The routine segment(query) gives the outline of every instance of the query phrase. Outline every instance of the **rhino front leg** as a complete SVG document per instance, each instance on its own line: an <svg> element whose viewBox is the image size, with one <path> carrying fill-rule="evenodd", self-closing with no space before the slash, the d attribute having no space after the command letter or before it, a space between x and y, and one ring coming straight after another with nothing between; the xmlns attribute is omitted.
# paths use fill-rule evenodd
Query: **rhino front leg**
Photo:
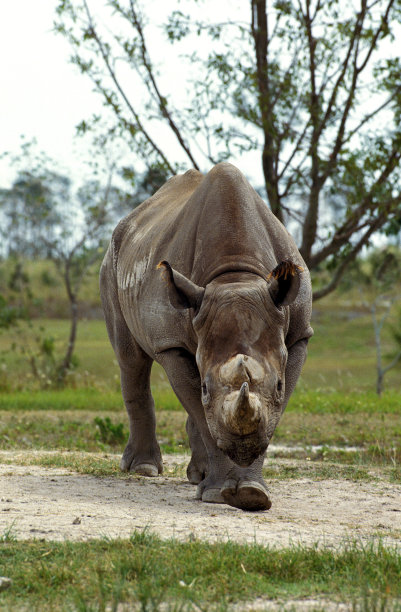
<svg viewBox="0 0 401 612"><path fill-rule="evenodd" d="M160 449L156 439L156 424L153 398L150 389L150 373L152 360L142 353L140 356L137 351L135 362L128 365L120 365L121 373L121 389L129 420L130 435L120 463L121 470L133 472L146 476L156 476L163 471Z"/></svg>
<svg viewBox="0 0 401 612"><path fill-rule="evenodd" d="M186 425L186 429L189 439L192 454L190 462L187 468L187 475L188 479L191 484L198 484L205 478L208 464L208 458L206 449L200 433L193 418L188 415Z"/></svg>
<svg viewBox="0 0 401 612"><path fill-rule="evenodd" d="M150 389L150 374L153 361L139 346L130 332L122 316L118 303L114 300L109 303L106 319L109 336L120 367L121 385L122 394L129 420L129 438L120 463L121 470L135 472L147 476L156 476L162 472L162 463L160 449L156 439L156 424L153 398Z"/></svg>
<svg viewBox="0 0 401 612"><path fill-rule="evenodd" d="M220 491L225 502L230 505L241 509L252 510L268 510L271 506L271 502L268 490L262 476L262 470L264 459L264 455L257 458L249 468L240 468L236 465L228 472L224 483Z"/></svg>
<svg viewBox="0 0 401 612"><path fill-rule="evenodd" d="M206 476L198 483L197 498L205 502L218 503L226 503L232 506L246 510L264 510L270 508L271 504L268 490L262 476L263 457L259 457L252 465L246 468L239 467L224 454L217 446L209 431L200 397L200 376L194 358L184 350L174 349L162 353L158 356L158 360L164 368L168 376L174 391L189 415L190 427L196 426L196 431L200 434L206 453L207 461Z"/></svg>

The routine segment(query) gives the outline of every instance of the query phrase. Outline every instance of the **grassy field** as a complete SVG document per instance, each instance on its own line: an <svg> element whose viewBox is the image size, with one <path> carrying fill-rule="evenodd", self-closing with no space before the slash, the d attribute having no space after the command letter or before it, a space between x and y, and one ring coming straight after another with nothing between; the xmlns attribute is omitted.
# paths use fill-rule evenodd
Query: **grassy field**
<svg viewBox="0 0 401 612"><path fill-rule="evenodd" d="M333 398L328 394L327 398L311 392L296 392L274 435L272 444L285 446L272 451L277 456L288 456L289 448L296 457L311 457L328 461L340 460L345 464L364 465L369 463L398 468L401 460L401 418L399 408L399 395L394 393L386 395L378 402L373 395L354 394L342 402L339 394ZM106 393L93 389L77 389L79 390L6 393L0 396L0 440L2 449L29 449L48 450L57 449L96 452L121 452L128 435L128 423L119 393ZM186 414L169 392L156 393L157 423L157 436L163 452L189 452L188 440L185 430Z"/></svg>
<svg viewBox="0 0 401 612"><path fill-rule="evenodd" d="M86 543L16 542L8 535L1 542L0 574L13 565L14 588L0 594L0 610L16 610L29 603L29 610L71 610L92 611L117 610L118 603L130 601L130 609L153 611L163 609L172 611L185 610L226 610L230 603L260 596L274 600L280 599L330 596L334 600L354 602L354 610L390 612L401 609L395 598L401 597L401 557L396 551L374 545L363 548L352 542L342 551L319 550L315 548L295 547L283 550L276 550L256 545L242 546L232 543L206 544L195 540L191 542L163 541L144 532L133 534L129 540L97 541ZM325 610L324 604L314 610Z"/></svg>
<svg viewBox="0 0 401 612"><path fill-rule="evenodd" d="M374 390L376 377L374 333L371 316L363 300L372 301L373 295L367 294L354 289L347 292L338 292L330 295L314 304L313 327L316 332L309 345L309 355L298 386L304 390L338 391L343 392ZM16 329L0 332L0 389L8 386L13 389L33 384L27 360L27 353L37 350L35 339L39 334L55 339L56 354L61 354L66 344L68 335L68 303L63 285L52 263L45 261L25 261L23 267L32 294L30 301L34 314L42 313L45 319L34 319L32 329L27 329L23 323ZM118 386L118 370L107 336L103 321L99 319L101 309L98 287L98 265L95 265L87 278L80 294L80 308L83 318L79 325L76 353L79 364L70 381L71 386L101 386L115 390ZM0 265L0 294L7 296L10 292L9 284L16 263L4 260ZM389 324L394 323L397 311L395 306L392 315L384 327L382 335L384 360L388 362L394 349L391 339ZM386 374L385 388L401 391L401 362L398 367ZM155 367L154 378L159 386L164 378ZM12 300L22 299L22 294L14 293Z"/></svg>
<svg viewBox="0 0 401 612"><path fill-rule="evenodd" d="M12 577L13 587L0 593L0 610L116 610L120 601L134 603L142 610L159 610L162 601L168 610L226 610L231 602L259 597L285 600L308 597L354 602L354 610L401 610L401 552L382 547L377 541L368 546L353 542L339 550L299 546L275 551L263 546L240 546L232 542L208 544L197 541L162 541L145 532L135 532L129 540L102 540L83 543L27 541L14 541L11 529L0 535L0 575ZM267 480L306 478L312 480L340 479L358 481L401 483L401 365L390 372L385 379L386 391L380 399L375 393L375 352L371 317L358 302L358 297L337 295L316 304L313 325L316 333L309 346L309 356L297 388L274 436L264 475ZM57 355L61 354L68 334L68 320L55 317L64 314L59 302L62 288L50 268L33 266L30 274L44 301L51 303L51 318L35 320L33 325L0 333L0 450L22 452L10 459L3 455L2 462L61 467L98 477L128 478L118 470L118 460L128 436L128 425L119 388L119 372L102 320L87 319L80 321L76 352L79 362L64 390L43 389L30 370L29 360L37 349L36 335L54 338ZM152 372L152 387L157 413L157 436L164 454L189 452L185 426L186 415L169 386L161 367L155 365ZM98 298L93 297L97 281L94 273L86 292L86 311L99 308ZM392 351L388 329L383 334L385 356ZM274 457L290 458L278 470ZM40 449L40 454L23 453Z"/></svg>
<svg viewBox="0 0 401 612"><path fill-rule="evenodd" d="M308 356L298 387L303 390L336 391L348 393L354 391L374 391L376 382L376 360L373 329L370 314L353 310L355 306L345 308L341 303L320 301L316 307L313 323L315 334L309 343ZM38 350L35 338L41 335L55 340L55 353L61 356L68 337L69 322L65 319L39 319L34 321L31 327L21 323L18 328L4 331L0 335L0 388L22 388L35 385L28 361L29 355ZM84 319L79 324L76 352L78 366L70 378L70 387L95 386L114 390L118 388L119 372L103 321L94 319ZM387 373L385 380L385 389L401 391L401 361L398 366ZM389 362L393 349L389 331L386 327L383 332L383 347L384 363ZM161 370L156 366L153 373L153 378L157 385L169 386Z"/></svg>

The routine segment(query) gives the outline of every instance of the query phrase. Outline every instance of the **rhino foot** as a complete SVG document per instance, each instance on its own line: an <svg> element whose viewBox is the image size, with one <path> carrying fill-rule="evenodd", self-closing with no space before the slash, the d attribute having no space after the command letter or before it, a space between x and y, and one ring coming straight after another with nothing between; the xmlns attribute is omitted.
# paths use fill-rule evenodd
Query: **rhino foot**
<svg viewBox="0 0 401 612"><path fill-rule="evenodd" d="M209 473L198 485L196 495L196 499L200 500L207 503L225 503L220 491L222 484L222 479L213 476Z"/></svg>
<svg viewBox="0 0 401 612"><path fill-rule="evenodd" d="M257 474L257 469L249 470L243 470L235 466L226 472L225 476L221 475L221 465L220 468L220 474L216 474L213 470L198 484L196 498L208 503L224 503L243 510L252 511L269 510L272 504L269 492L266 485L263 480L262 476Z"/></svg>
<svg viewBox="0 0 401 612"><path fill-rule="evenodd" d="M132 472L141 475L151 477L155 477L162 473L163 469L160 452L158 447L152 455L142 453L140 454L134 452L133 446L129 441L124 451L120 464L121 471L128 472Z"/></svg>
<svg viewBox="0 0 401 612"><path fill-rule="evenodd" d="M266 486L262 483L258 481L248 480L238 481L229 477L225 482L220 492L224 502L231 506L245 510L255 511L266 510L270 509L272 503L269 496L269 492Z"/></svg>
<svg viewBox="0 0 401 612"><path fill-rule="evenodd" d="M188 479L191 484L199 484L205 478L206 472L206 466L200 465L196 462L193 455L187 468L187 475Z"/></svg>
<svg viewBox="0 0 401 612"><path fill-rule="evenodd" d="M196 497L195 498L207 503L226 503L222 496L219 488L212 488L202 489L202 487L198 486Z"/></svg>
<svg viewBox="0 0 401 612"><path fill-rule="evenodd" d="M206 475L208 464L208 457L204 443L194 420L189 416L188 416L186 428L189 438L192 454L190 462L187 468L187 476L190 483L196 485L202 482Z"/></svg>
<svg viewBox="0 0 401 612"><path fill-rule="evenodd" d="M143 463L133 466L135 467L131 467L130 471L140 475L151 477L156 477L159 473L158 469L155 465L148 463Z"/></svg>

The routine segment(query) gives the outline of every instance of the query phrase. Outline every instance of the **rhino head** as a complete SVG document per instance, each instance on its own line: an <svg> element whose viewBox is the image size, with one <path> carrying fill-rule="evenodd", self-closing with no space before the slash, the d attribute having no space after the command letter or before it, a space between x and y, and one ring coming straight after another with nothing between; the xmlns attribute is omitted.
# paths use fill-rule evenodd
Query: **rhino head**
<svg viewBox="0 0 401 612"><path fill-rule="evenodd" d="M282 307L295 300L300 285L299 268L288 260L278 265L266 279L247 272L233 272L227 273L210 282L205 288L199 287L175 270L165 261L158 265L164 269L168 284L170 302L177 308L193 308L192 324L197 338L196 359L201 379L201 397L209 430L218 447L240 466L248 466L266 450L283 410L287 353L285 338L288 327L288 309Z"/></svg>

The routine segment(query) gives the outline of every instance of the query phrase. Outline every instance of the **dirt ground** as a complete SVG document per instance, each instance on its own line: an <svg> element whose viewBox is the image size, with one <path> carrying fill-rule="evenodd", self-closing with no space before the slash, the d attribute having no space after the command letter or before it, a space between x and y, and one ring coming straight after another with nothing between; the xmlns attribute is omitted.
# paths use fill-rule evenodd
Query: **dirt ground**
<svg viewBox="0 0 401 612"><path fill-rule="evenodd" d="M17 539L38 538L49 540L84 540L103 537L114 538L127 537L135 530L147 529L164 538L174 537L180 540L196 538L212 541L229 539L240 542L252 542L279 547L297 543L336 547L348 539L368 540L373 536L380 536L385 544L401 546L401 485L384 482L353 482L345 480L273 480L269 485L273 500L273 507L267 512L246 512L221 504L206 504L195 500L195 488L182 478L162 477L148 479L134 476L126 479L82 475L63 469L18 465L16 458L22 454L2 451L0 455L0 536L10 530ZM188 462L188 457L166 456L163 461L170 466ZM13 456L16 463L6 464L1 461L13 461Z"/></svg>

